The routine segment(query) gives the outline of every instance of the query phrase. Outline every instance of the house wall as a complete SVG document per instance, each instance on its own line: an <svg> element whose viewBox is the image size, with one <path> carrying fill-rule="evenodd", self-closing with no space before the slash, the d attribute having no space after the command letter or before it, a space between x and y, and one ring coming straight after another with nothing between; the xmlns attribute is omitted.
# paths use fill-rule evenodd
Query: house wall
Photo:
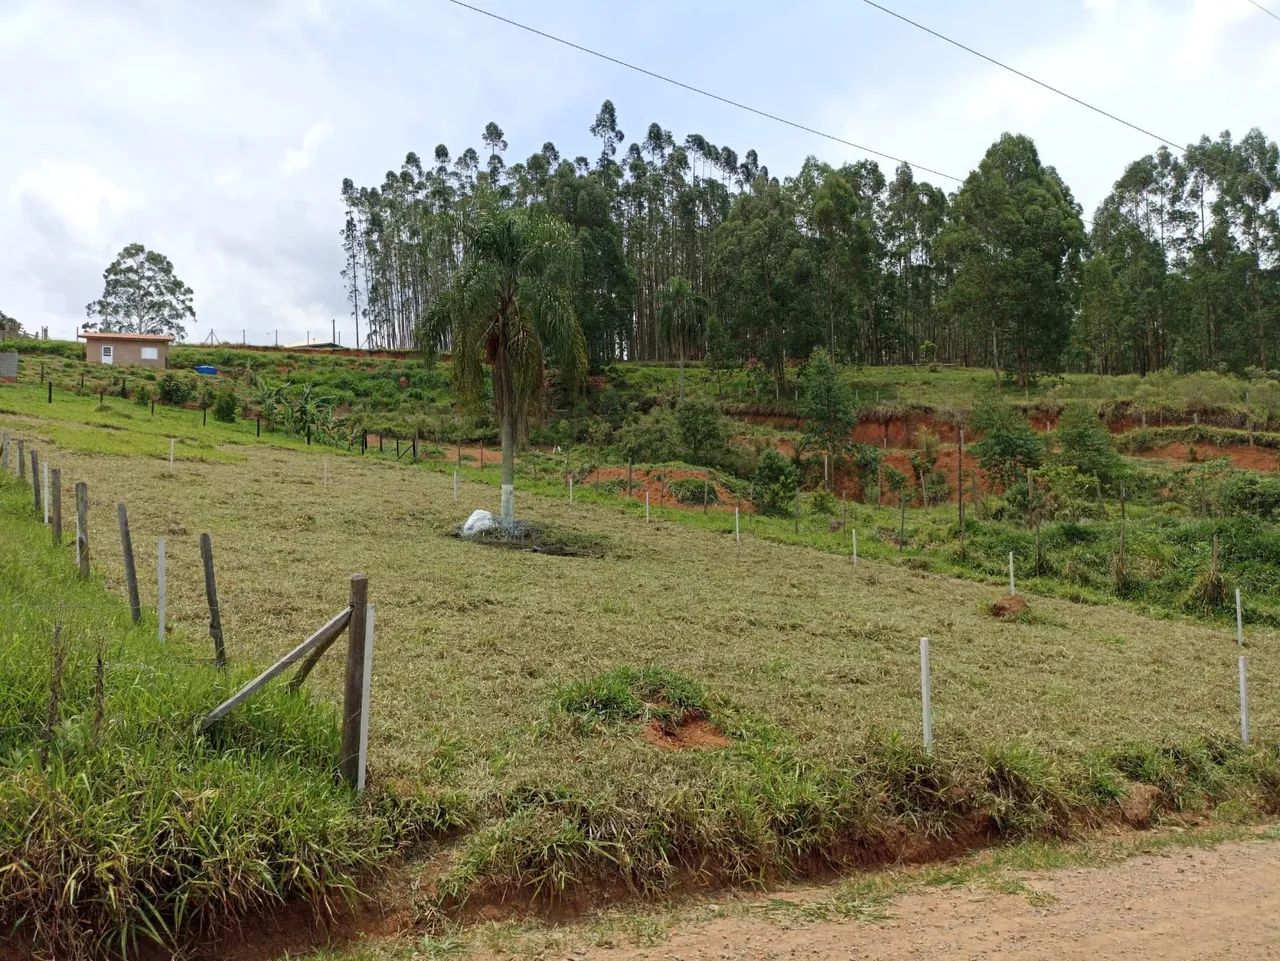
<svg viewBox="0 0 1280 961"><path fill-rule="evenodd" d="M114 366L124 366L137 365L164 369L167 365L167 357L169 345L162 343L147 344L139 341L122 340L118 341L107 338L86 339L86 362L98 364L102 363L101 348L104 344L112 346L114 355L112 362ZM155 346L159 355L156 360L143 360L141 356L143 346Z"/></svg>

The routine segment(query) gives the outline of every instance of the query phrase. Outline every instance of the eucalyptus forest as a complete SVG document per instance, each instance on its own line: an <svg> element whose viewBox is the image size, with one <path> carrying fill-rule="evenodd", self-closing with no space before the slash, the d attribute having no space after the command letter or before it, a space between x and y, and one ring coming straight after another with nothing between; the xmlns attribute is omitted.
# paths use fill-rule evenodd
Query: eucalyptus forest
<svg viewBox="0 0 1280 961"><path fill-rule="evenodd" d="M861 364L942 363L992 366L1023 383L1041 371L1144 373L1154 370L1273 368L1280 348L1279 218L1280 158L1275 144L1254 128L1241 139L1205 137L1178 153L1163 148L1128 165L1089 222L1069 187L1025 135L1003 134L954 191L921 179L905 163L887 174L873 159L835 167L811 156L791 175L779 177L751 149L742 154L692 133L680 140L657 122L628 142L611 101L605 101L588 130L598 143L595 158L564 156L552 142L522 161L508 162L505 134L495 122L485 126L481 149L437 147L428 162L414 152L377 187L344 182L344 283L365 344L385 348L414 347L418 324L458 269L466 253L466 226L479 201L539 210L568 224L580 247L581 269L575 305L593 367L621 359L761 363L781 385L789 362L822 345L840 362ZM679 303L680 324L663 323L663 305Z"/></svg>

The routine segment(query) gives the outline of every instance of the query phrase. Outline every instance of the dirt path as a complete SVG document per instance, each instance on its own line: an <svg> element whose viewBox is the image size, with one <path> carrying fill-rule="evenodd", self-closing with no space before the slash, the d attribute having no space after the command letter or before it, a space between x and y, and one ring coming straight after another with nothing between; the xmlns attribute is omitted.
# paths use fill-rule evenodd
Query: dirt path
<svg viewBox="0 0 1280 961"><path fill-rule="evenodd" d="M767 919L732 917L677 931L669 940L650 948L590 949L591 961L814 961L940 959L982 959L986 961L1098 961L1102 959L1161 959L1168 961L1280 958L1280 841L1230 843L1212 850L1172 850L1101 868L1065 870L1026 876L1027 884L1048 897L938 888L903 897L890 904L886 923L839 921L783 926Z"/></svg>

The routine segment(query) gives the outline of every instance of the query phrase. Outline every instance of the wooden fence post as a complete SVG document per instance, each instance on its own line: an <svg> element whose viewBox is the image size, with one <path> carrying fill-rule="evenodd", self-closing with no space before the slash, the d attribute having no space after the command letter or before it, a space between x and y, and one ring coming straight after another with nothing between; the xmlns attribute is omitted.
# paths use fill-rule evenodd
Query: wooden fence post
<svg viewBox="0 0 1280 961"><path fill-rule="evenodd" d="M77 519L77 548L76 553L80 579L88 579L90 570L89 557L89 540L87 526L88 502L87 483L78 481L75 488Z"/></svg>
<svg viewBox="0 0 1280 961"><path fill-rule="evenodd" d="M43 474L42 482L43 494L42 500L43 516L43 523L47 526L50 521L50 465L46 458L42 466Z"/></svg>
<svg viewBox="0 0 1280 961"><path fill-rule="evenodd" d="M17 451L18 473L19 479L25 481L25 441L19 438Z"/></svg>
<svg viewBox="0 0 1280 961"><path fill-rule="evenodd" d="M136 624L141 621L141 609L136 567L126 507L123 502L119 502L117 508L118 520L120 529L122 550L128 597L132 621Z"/></svg>
<svg viewBox="0 0 1280 961"><path fill-rule="evenodd" d="M4 432L0 434L0 468L6 473L8 473L10 456L9 452L10 446L10 436L8 432Z"/></svg>
<svg viewBox="0 0 1280 961"><path fill-rule="evenodd" d="M38 518L42 512L41 499L41 487L40 472L38 452L33 448L30 452L33 498L34 510Z"/></svg>
<svg viewBox="0 0 1280 961"><path fill-rule="evenodd" d="M364 710L368 582L363 574L352 574L350 582L350 620L348 630L348 647L345 676L341 742L340 776L350 787L357 787L363 780L360 765L360 747L361 721Z"/></svg>
<svg viewBox="0 0 1280 961"><path fill-rule="evenodd" d="M209 632L214 644L216 667L223 668L226 664L226 658L216 586L212 551L211 538L208 533L202 533L200 539L207 602L210 614Z"/></svg>
<svg viewBox="0 0 1280 961"><path fill-rule="evenodd" d="M60 546L62 541L61 468L52 468L50 474L50 483L48 495L51 502L52 538L54 546Z"/></svg>

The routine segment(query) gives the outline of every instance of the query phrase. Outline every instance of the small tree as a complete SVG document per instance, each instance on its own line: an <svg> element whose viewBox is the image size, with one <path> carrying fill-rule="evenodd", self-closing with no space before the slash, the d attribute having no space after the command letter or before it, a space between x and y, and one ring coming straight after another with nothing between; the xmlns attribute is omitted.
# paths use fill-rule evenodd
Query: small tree
<svg viewBox="0 0 1280 961"><path fill-rule="evenodd" d="M795 502L798 485L798 476L795 466L779 452L771 448L763 453L752 478L753 503L760 512L767 515L784 516L790 512Z"/></svg>
<svg viewBox="0 0 1280 961"><path fill-rule="evenodd" d="M23 332L22 325L14 318L0 311L0 338L15 336L22 336Z"/></svg>
<svg viewBox="0 0 1280 961"><path fill-rule="evenodd" d="M1056 450L1053 457L1054 463L1075 468L1081 474L1093 478L1107 488L1114 488L1123 480L1124 462L1116 450L1110 433L1092 410L1082 404L1072 404L1065 408L1060 417L1055 434Z"/></svg>
<svg viewBox="0 0 1280 961"><path fill-rule="evenodd" d="M1040 466L1042 454L1041 442L1025 419L1014 409L997 398L989 396L979 403L971 416L971 426L983 436L971 449L983 469L1007 489L1025 477L1026 470Z"/></svg>
<svg viewBox="0 0 1280 961"><path fill-rule="evenodd" d="M713 464L718 463L727 443L728 429L723 416L715 405L704 401L688 400L678 406L676 416L684 451L684 459L690 463Z"/></svg>
<svg viewBox="0 0 1280 961"><path fill-rule="evenodd" d="M566 223L536 210L503 208L492 198L485 198L472 221L464 225L464 256L462 265L426 317L419 333L419 342L431 355L442 342L452 343L454 379L461 397L474 404L485 396L485 365L491 369L494 411L499 423L502 454L500 519L508 526L514 522L514 482L515 448L531 409L544 390L545 353L552 350L559 365L559 382L566 390L577 391L585 377L587 360L585 339L573 305L581 270L581 251Z"/></svg>
<svg viewBox="0 0 1280 961"><path fill-rule="evenodd" d="M678 400L683 403L685 396L685 362L691 345L700 335L704 327L708 306L706 299L696 292L685 278L676 276L669 279L658 292L659 322L666 338L676 349L679 367Z"/></svg>
<svg viewBox="0 0 1280 961"><path fill-rule="evenodd" d="M803 392L799 411L806 421L805 446L811 446L835 456L847 447L854 422L854 408L848 389L841 381L837 370L826 350L815 347L802 373Z"/></svg>
<svg viewBox="0 0 1280 961"><path fill-rule="evenodd" d="M169 334L180 340L185 336L185 321L194 321L193 291L175 275L172 263L163 255L136 243L125 247L104 273L104 291L99 299L86 305L86 314L97 319L85 324L83 329L142 334Z"/></svg>

